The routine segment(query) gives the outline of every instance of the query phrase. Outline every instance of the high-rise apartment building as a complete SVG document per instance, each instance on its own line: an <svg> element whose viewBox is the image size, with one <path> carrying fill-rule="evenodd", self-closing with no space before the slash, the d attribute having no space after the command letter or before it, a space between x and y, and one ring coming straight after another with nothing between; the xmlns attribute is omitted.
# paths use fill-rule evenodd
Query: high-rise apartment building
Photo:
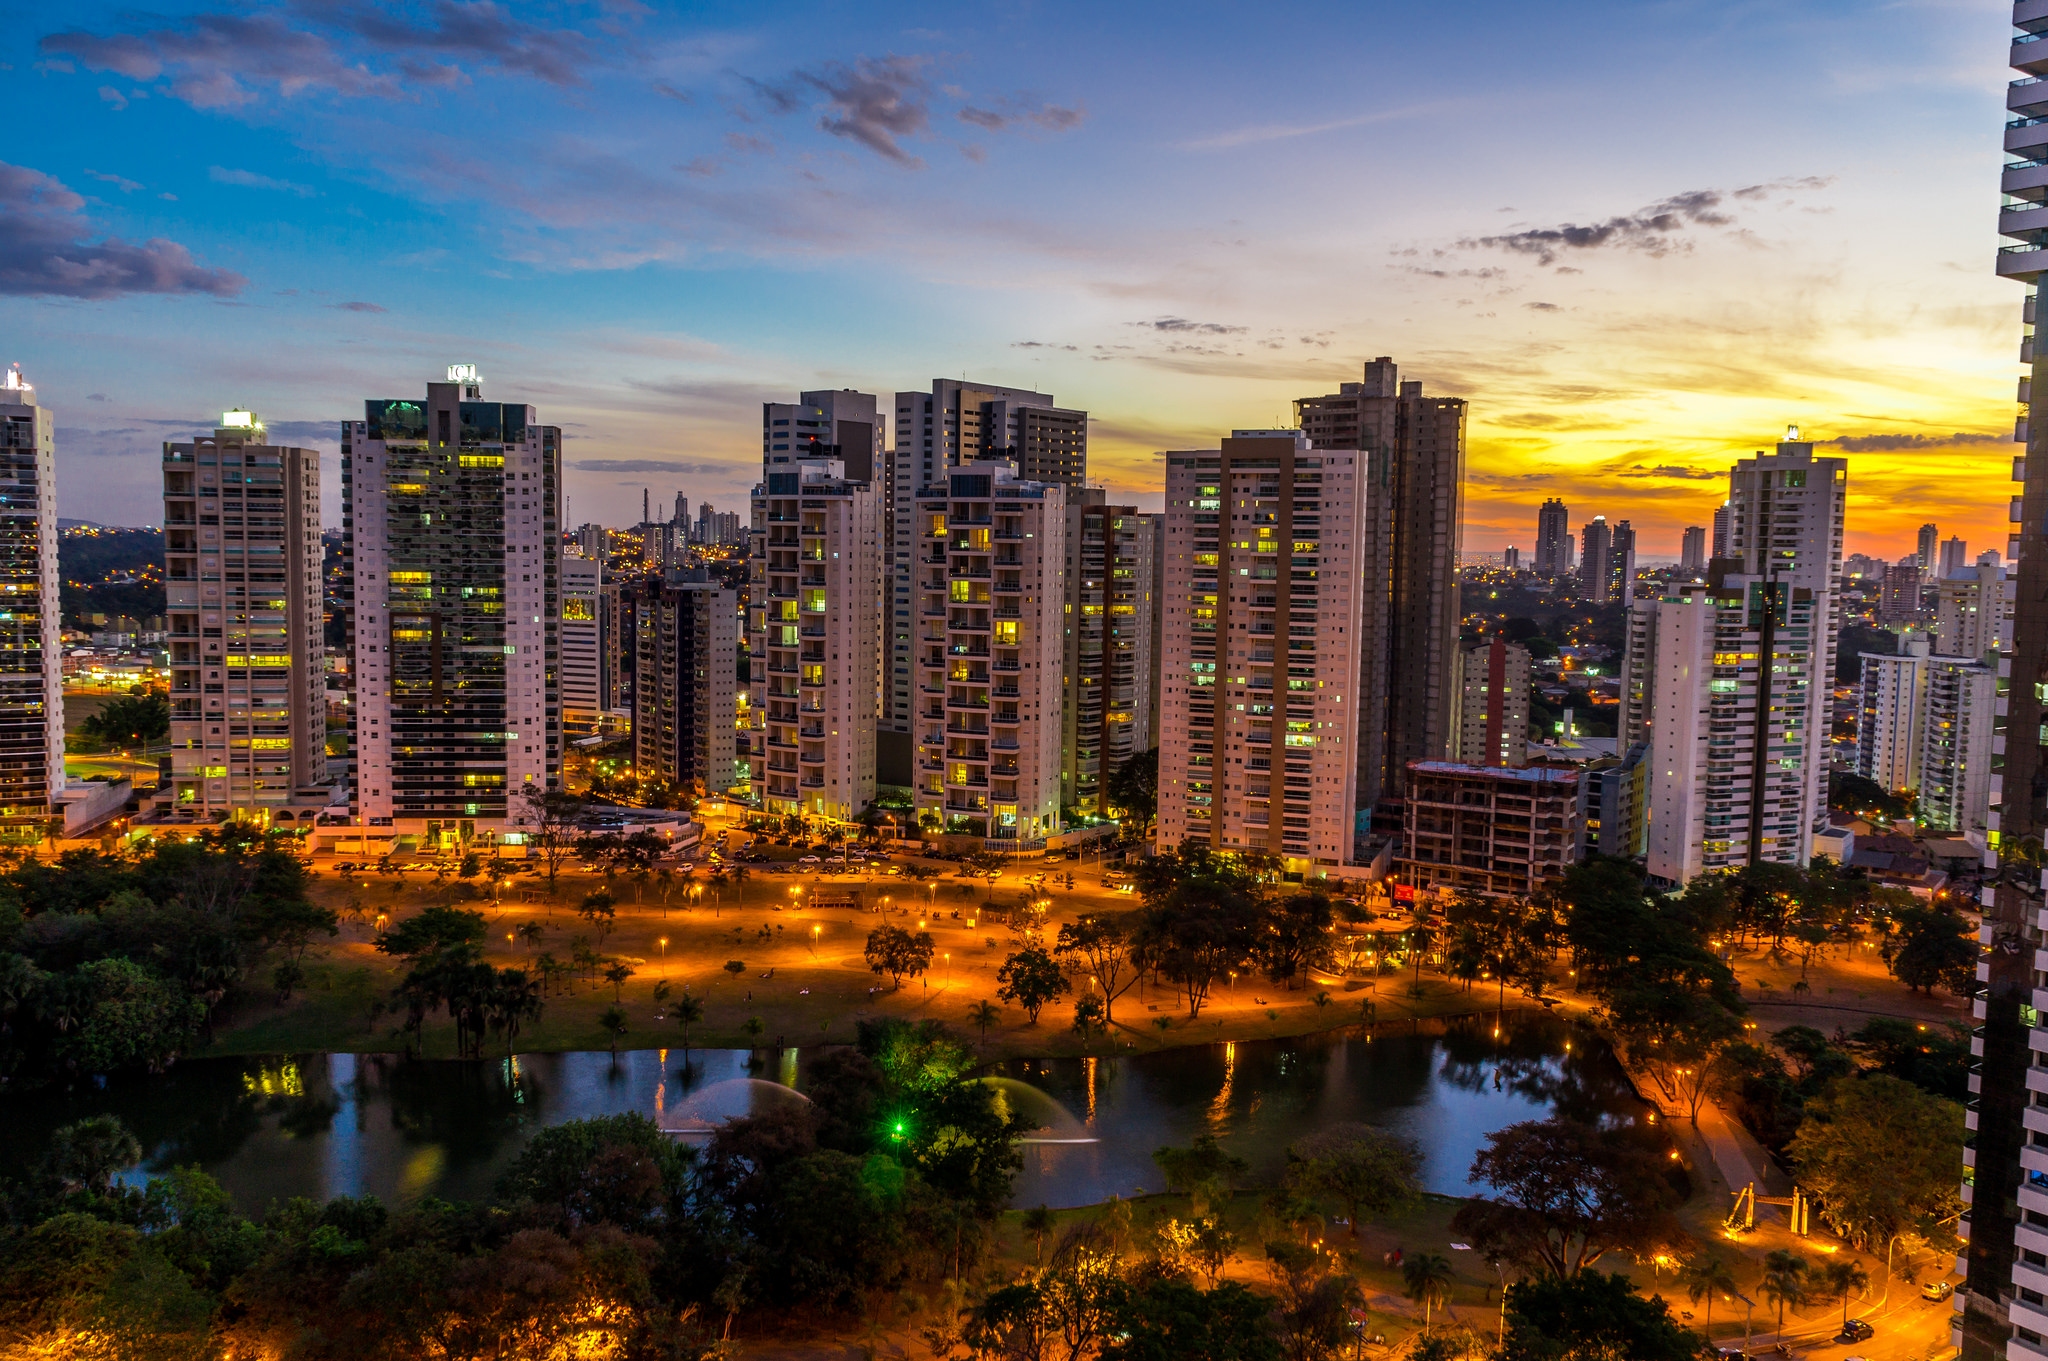
<svg viewBox="0 0 2048 1361"><path fill-rule="evenodd" d="M1142 514L1133 505L1110 505L1102 489L1086 488L1071 492L1066 508L1062 768L1062 802L1083 815L1103 814L1103 785L1125 761L1149 749L1157 668L1152 636L1159 591L1153 573L1158 517Z"/></svg>
<svg viewBox="0 0 2048 1361"><path fill-rule="evenodd" d="M1978 659L1935 656L1928 659L1915 816L1922 826L1954 833L1983 833L1987 828L1998 696L1996 666Z"/></svg>
<svg viewBox="0 0 2048 1361"><path fill-rule="evenodd" d="M737 657L740 609L737 593L707 579L646 582L636 620L636 675L633 741L635 774L644 782L655 782L690 795L724 793L737 782Z"/></svg>
<svg viewBox="0 0 2048 1361"><path fill-rule="evenodd" d="M1647 848L1648 779L1650 752L1648 742L1637 742L1617 758L1596 760L1585 765L1581 784L1582 802L1580 813L1584 853L1636 860L1645 855Z"/></svg>
<svg viewBox="0 0 2048 1361"><path fill-rule="evenodd" d="M1912 559L1885 568L1879 591L1877 618L1880 624L1900 626L1918 623L1922 617L1921 605L1923 580L1921 571Z"/></svg>
<svg viewBox="0 0 2048 1361"><path fill-rule="evenodd" d="M883 571L881 506L873 483L848 478L836 459L781 466L768 473L752 497L754 526L760 546L750 566L749 604L750 662L748 773L764 812L844 822L856 817L873 801L876 789L876 718L879 633L874 624Z"/></svg>
<svg viewBox="0 0 2048 1361"><path fill-rule="evenodd" d="M1461 563L1466 405L1464 399L1426 396L1419 381L1400 381L1394 360L1384 356L1365 363L1361 383L1342 383L1338 393L1296 400L1297 419L1303 434L1317 450L1356 450L1366 459L1359 566L1366 580L1362 609L1361 677L1355 698L1357 785L1360 807L1373 813L1387 831L1399 828L1392 802L1400 797L1411 761L1447 759L1452 745L1453 687L1460 626L1459 569Z"/></svg>
<svg viewBox="0 0 2048 1361"><path fill-rule="evenodd" d="M1855 756L1856 773L1890 791L1911 791L1919 788L1929 668L1929 648L1926 638L1908 637L1900 654L1862 653Z"/></svg>
<svg viewBox="0 0 2048 1361"><path fill-rule="evenodd" d="M1636 537L1630 521L1623 520L1614 525L1607 569L1608 585L1606 600L1627 602L1633 598L1635 581Z"/></svg>
<svg viewBox="0 0 2048 1361"><path fill-rule="evenodd" d="M1698 526L1684 528L1682 533L1679 571L1684 576L1703 579L1707 563L1707 528Z"/></svg>
<svg viewBox="0 0 2048 1361"><path fill-rule="evenodd" d="M918 494L916 514L917 680L915 804L920 824L928 829L983 836L991 845L1023 849L1059 830L1065 694L1060 675L1066 648L1068 488L1062 484L1021 479L1007 461L982 461L946 469Z"/></svg>
<svg viewBox="0 0 2048 1361"><path fill-rule="evenodd" d="M1355 450L1315 448L1301 431L1235 431L1218 450L1170 452L1167 465L1158 839L1162 847L1197 841L1223 851L1257 849L1280 856L1289 872L1305 873L1351 860L1360 798L1358 691L1363 663L1366 575L1361 571L1369 468L1380 466Z"/></svg>
<svg viewBox="0 0 2048 1361"><path fill-rule="evenodd" d="M1539 508L1534 568L1538 575L1549 577L1561 575L1570 570L1572 541L1570 532L1568 507L1560 498L1549 498Z"/></svg>
<svg viewBox="0 0 2048 1361"><path fill-rule="evenodd" d="M835 460L842 463L848 480L872 484L886 459L886 415L879 413L877 397L851 390L801 392L798 403L763 403L762 439L763 474L788 464Z"/></svg>
<svg viewBox="0 0 2048 1361"><path fill-rule="evenodd" d="M1623 686L1625 729L1638 721L1628 701L1639 671L1648 676L1648 737L1651 744L1648 872L1661 881L1683 884L1701 872L1764 861L1804 864L1826 816L1828 718L1840 611L1835 591L1841 558L1846 490L1846 461L1813 456L1813 446L1792 434L1775 452L1739 461L1730 474L1728 553L1704 588L1689 586L1632 610L1629 671ZM1654 613L1655 640L1638 636Z"/></svg>
<svg viewBox="0 0 2048 1361"><path fill-rule="evenodd" d="M210 822L227 818L284 823L315 816L329 804L320 536L320 456L316 450L271 445L261 421L250 411L229 411L211 437L163 444L167 591L172 681L172 814Z"/></svg>
<svg viewBox="0 0 2048 1361"><path fill-rule="evenodd" d="M17 366L0 375L0 591L7 603L0 624L0 835L31 842L40 840L43 826L65 786L63 757L65 740L53 412L39 404L33 386L24 380Z"/></svg>
<svg viewBox="0 0 2048 1361"><path fill-rule="evenodd" d="M1963 567L1937 582L1934 627L1940 653L1956 657L1984 658L1998 652L2010 633L2014 582L2004 569L1993 564Z"/></svg>
<svg viewBox="0 0 2048 1361"><path fill-rule="evenodd" d="M1456 694L1458 702L1453 760L1466 765L1519 767L1528 764L1528 730L1530 718L1530 655L1527 649L1496 635L1489 640L1464 643L1458 654Z"/></svg>
<svg viewBox="0 0 2048 1361"><path fill-rule="evenodd" d="M1714 512L1711 530L1711 558L1720 558L1728 556L1730 509L1726 502Z"/></svg>
<svg viewBox="0 0 2048 1361"><path fill-rule="evenodd" d="M1937 526L1933 523L1922 524L1917 533L1915 556L1916 565L1925 577L1935 576L1939 555L1940 540Z"/></svg>
<svg viewBox="0 0 2048 1361"><path fill-rule="evenodd" d="M351 658L351 746L356 758L351 811L367 826L409 827L448 839L527 823L525 789L546 789L558 779L561 748L559 618L561 536L558 529L561 439L559 429L540 425L530 404L486 402L474 365L454 365L446 382L428 384L425 399L371 399L363 420L343 425L341 456Z"/></svg>
<svg viewBox="0 0 2048 1361"><path fill-rule="evenodd" d="M915 582L919 574L913 563L920 537L913 522L922 490L937 485L946 469L982 461L1008 461L1018 478L1079 488L1085 484L1087 412L1056 407L1053 395L961 380L937 379L929 392L898 392L895 397L895 438L882 491L885 504L888 570L885 679L882 724L889 733L910 734L914 720ZM907 741L886 738L885 748L901 747L907 764Z"/></svg>
<svg viewBox="0 0 2048 1361"><path fill-rule="evenodd" d="M560 618L559 647L562 718L565 729L593 732L602 726L608 687L605 671L611 648L604 635L605 613L603 606L604 567L600 562L567 551L561 556L559 586Z"/></svg>
<svg viewBox="0 0 2048 1361"><path fill-rule="evenodd" d="M1582 530L1581 575L1581 593L1588 602L1596 605L1605 603L1611 598L1613 577L1611 569L1612 561L1613 532L1604 515L1600 515L1585 524Z"/></svg>
<svg viewBox="0 0 2048 1361"><path fill-rule="evenodd" d="M1937 578L1944 579L1964 569L1967 563L1967 542L1959 536L1953 536L1940 544L1939 564L1936 574Z"/></svg>
<svg viewBox="0 0 2048 1361"><path fill-rule="evenodd" d="M2016 577L2012 624L1996 676L2004 731L1994 739L1994 755L2002 746L2003 772L1991 775L1989 827L1998 865L1986 869L1982 933L1989 945L1978 964L1979 992L1972 1005L1977 1024L1966 1125L1972 1132L1963 1154L1966 1251L1957 1263L1967 1270L1954 1339L1962 1358L2048 1358L2048 1274L2040 1266L2048 1251L2048 1188L2039 1185L2041 1113L2031 1089L2037 1054L2048 1049L2048 1015L2037 951L2045 944L2039 925L2048 883L2031 857L2009 851L2037 843L2048 827L2048 749L2041 727L2048 711L2048 452L2030 419L2031 391L2043 383L2048 350L2034 338L2038 279L2048 258L2048 80L2048 27L2033 0L2018 0L2008 58L2021 77L2009 85L1999 233L2011 240L1995 256L1995 273L2027 285L2021 305L2015 441L2023 447L2013 461L2007 549Z"/></svg>

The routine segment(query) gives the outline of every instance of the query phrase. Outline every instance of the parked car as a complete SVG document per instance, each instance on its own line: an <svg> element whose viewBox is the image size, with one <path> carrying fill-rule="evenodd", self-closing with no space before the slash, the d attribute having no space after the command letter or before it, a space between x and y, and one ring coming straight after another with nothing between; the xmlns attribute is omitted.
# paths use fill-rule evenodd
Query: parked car
<svg viewBox="0 0 2048 1361"><path fill-rule="evenodd" d="M1947 1300L1956 1293L1954 1285L1944 1280L1935 1280L1923 1287L1921 1293L1924 1299L1939 1303Z"/></svg>
<svg viewBox="0 0 2048 1361"><path fill-rule="evenodd" d="M813 865L822 863L820 857L813 854L807 854L799 858L799 863L809 865Z"/></svg>
<svg viewBox="0 0 2048 1361"><path fill-rule="evenodd" d="M1835 1339L1839 1343L1853 1343L1869 1340L1874 1334L1874 1329L1866 1322L1860 1319L1850 1319L1845 1325Z"/></svg>

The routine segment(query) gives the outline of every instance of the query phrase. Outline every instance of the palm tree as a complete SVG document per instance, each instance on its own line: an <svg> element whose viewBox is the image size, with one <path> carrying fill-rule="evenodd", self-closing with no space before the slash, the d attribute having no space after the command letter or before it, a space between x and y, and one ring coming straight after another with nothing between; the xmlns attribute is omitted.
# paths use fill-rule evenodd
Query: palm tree
<svg viewBox="0 0 2048 1361"><path fill-rule="evenodd" d="M671 1010L672 1017L679 1025L683 1034L683 1045L686 1057L689 1051L690 1038L689 1034L691 1025L702 1022L705 1010L703 1002L686 992L676 1002Z"/></svg>
<svg viewBox="0 0 2048 1361"><path fill-rule="evenodd" d="M610 1048L615 1061L619 1038L627 1032L627 1017L619 1006L615 1005L604 1012L599 1019L599 1024L610 1035Z"/></svg>
<svg viewBox="0 0 2048 1361"><path fill-rule="evenodd" d="M1706 1310L1706 1327L1710 1336L1712 1299L1718 1294L1733 1294L1736 1283L1725 1261L1702 1254L1685 1263L1677 1275L1692 1304L1699 1305L1704 1299Z"/></svg>
<svg viewBox="0 0 2048 1361"><path fill-rule="evenodd" d="M1434 1308L1447 1305L1454 1275L1449 1260L1440 1255L1424 1252L1405 1260L1401 1268L1405 1286L1404 1293L1409 1299L1425 1304L1425 1333L1431 1325Z"/></svg>
<svg viewBox="0 0 2048 1361"><path fill-rule="evenodd" d="M736 890L736 904L744 906L744 887L750 877L750 873L744 865L735 864L730 871L731 878ZM716 907L713 915L717 916Z"/></svg>
<svg viewBox="0 0 2048 1361"><path fill-rule="evenodd" d="M1778 1313L1778 1332L1782 1334L1786 1306L1802 1304L1808 1295L1805 1279L1809 1266L1807 1260L1792 1250L1780 1249L1769 1252L1766 1256L1761 1288L1765 1297L1776 1304Z"/></svg>
<svg viewBox="0 0 2048 1361"><path fill-rule="evenodd" d="M991 1002L984 1000L971 1005L968 1010L968 1020L980 1031L980 1042L985 1045L987 1030L999 1022L1002 1009Z"/></svg>
<svg viewBox="0 0 2048 1361"><path fill-rule="evenodd" d="M1819 1264L1817 1272L1819 1282L1827 1294L1840 1296L1843 1305L1842 1319L1845 1329L1848 1321L1848 1303L1850 1293L1867 1290L1869 1283L1868 1271L1854 1259L1837 1256L1830 1258Z"/></svg>
<svg viewBox="0 0 2048 1361"><path fill-rule="evenodd" d="M636 971L622 962L614 961L604 971L603 976L615 986L615 1001L622 1001L622 990L624 982L634 976Z"/></svg>
<svg viewBox="0 0 2048 1361"><path fill-rule="evenodd" d="M545 928L539 923L530 921L517 928L517 935L521 937L530 950L537 946L545 934Z"/></svg>
<svg viewBox="0 0 2048 1361"><path fill-rule="evenodd" d="M1021 1218L1023 1231L1034 1236L1035 1241L1034 1266L1041 1264L1043 1237L1056 1226L1056 1215L1046 1204L1026 1211Z"/></svg>

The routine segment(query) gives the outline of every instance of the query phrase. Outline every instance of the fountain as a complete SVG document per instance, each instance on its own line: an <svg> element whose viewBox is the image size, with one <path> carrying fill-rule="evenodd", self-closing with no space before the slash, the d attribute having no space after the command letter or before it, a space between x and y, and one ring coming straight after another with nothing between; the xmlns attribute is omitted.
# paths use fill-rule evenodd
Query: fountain
<svg viewBox="0 0 2048 1361"><path fill-rule="evenodd" d="M1023 1144L1091 1144L1100 1142L1077 1117L1062 1104L1043 1090L1014 1078L991 1076L979 1080L997 1091L999 1108L1005 1115L1014 1114L1032 1123L1030 1129L1016 1141Z"/></svg>
<svg viewBox="0 0 2048 1361"><path fill-rule="evenodd" d="M809 1098L791 1088L769 1080L745 1077L736 1077L716 1082L692 1093L671 1110L663 1109L656 1118L663 1131L677 1138L709 1138L723 1125L733 1120L762 1114L775 1109L811 1105Z"/></svg>

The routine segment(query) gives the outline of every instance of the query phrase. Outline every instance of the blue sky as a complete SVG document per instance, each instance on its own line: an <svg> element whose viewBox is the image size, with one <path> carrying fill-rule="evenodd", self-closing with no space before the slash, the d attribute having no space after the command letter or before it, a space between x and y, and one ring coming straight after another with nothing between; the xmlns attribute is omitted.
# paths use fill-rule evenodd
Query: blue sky
<svg viewBox="0 0 2048 1361"><path fill-rule="evenodd" d="M410 395L452 360L481 364L489 396L530 400L567 432L573 519L636 519L642 485L738 508L757 462L758 402L807 387L920 388L942 374L1037 386L1093 413L1093 468L1115 491L1157 498L1160 449L1208 445L1232 426L1267 426L1379 353L1473 406L1468 545L1527 544L1543 496L1642 525L1651 554L1708 514L1727 464L1794 422L1853 451L1851 547L1898 555L1922 519L2000 548L2022 290L1991 277L2008 5L1988 3L706 5L303 2L136 9L94 4L19 6L0 43L18 100L0 185L0 326L60 426L62 513L127 523L156 519L154 450L237 403L323 448L367 396Z"/></svg>

